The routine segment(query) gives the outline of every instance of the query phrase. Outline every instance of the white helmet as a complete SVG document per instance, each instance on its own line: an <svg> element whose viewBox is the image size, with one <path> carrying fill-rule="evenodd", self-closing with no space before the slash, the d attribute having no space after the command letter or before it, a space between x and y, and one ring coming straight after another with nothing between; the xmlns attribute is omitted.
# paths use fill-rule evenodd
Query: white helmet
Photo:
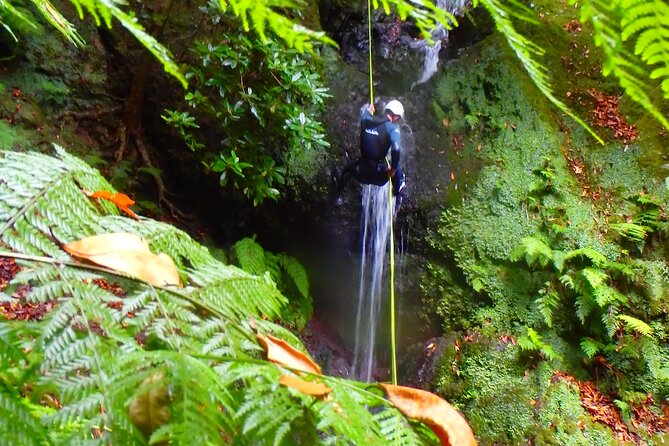
<svg viewBox="0 0 669 446"><path fill-rule="evenodd" d="M386 104L385 109L386 111L390 111L393 114L398 116L403 119L404 117L404 108L402 104L397 100L392 100Z"/></svg>

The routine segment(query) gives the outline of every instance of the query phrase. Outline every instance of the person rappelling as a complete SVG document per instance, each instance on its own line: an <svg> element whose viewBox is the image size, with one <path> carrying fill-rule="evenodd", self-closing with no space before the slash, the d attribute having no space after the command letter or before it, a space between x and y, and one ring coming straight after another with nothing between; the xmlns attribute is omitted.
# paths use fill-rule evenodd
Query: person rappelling
<svg viewBox="0 0 669 446"><path fill-rule="evenodd" d="M383 186L391 179L393 194L401 199L401 194L406 185L405 176L400 166L401 148L401 137L398 122L404 118L404 106L397 100L391 100L385 105L383 114L379 116L374 116L375 108L373 104L366 104L361 109L360 138L360 157L346 165L336 180L337 186L337 198L335 203L339 205L343 203L342 191L351 177L363 184ZM387 155L390 150L390 162L387 161Z"/></svg>

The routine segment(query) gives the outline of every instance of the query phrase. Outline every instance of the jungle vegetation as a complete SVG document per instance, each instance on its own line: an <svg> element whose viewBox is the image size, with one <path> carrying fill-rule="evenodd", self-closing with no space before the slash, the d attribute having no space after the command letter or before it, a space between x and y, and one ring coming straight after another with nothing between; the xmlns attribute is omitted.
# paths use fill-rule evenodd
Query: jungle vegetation
<svg viewBox="0 0 669 446"><path fill-rule="evenodd" d="M667 306L669 279L667 253L669 185L661 176L661 156L649 167L656 128L643 118L646 112L667 129L664 100L669 96L667 24L669 11L663 1L628 0L567 2L590 32L578 36L578 44L592 49L593 67L616 78L608 93L624 94L642 108L625 105L647 130L639 142L616 140L607 129L592 129L584 106L569 99L552 47L563 42L536 31L557 20L535 14L543 2L480 0L499 30L494 45L478 47L464 56L437 83L433 106L436 123L448 118L445 136L469 138L457 149L460 160L474 161L467 192L450 190L443 199L452 204L432 230L428 273L421 284L428 312L437 312L444 333L455 339L440 358L431 389L461 409L482 444L616 444L621 441L661 445L668 434L647 420L661 420L669 397ZM296 335L313 313L306 269L287 253L272 253L248 237L216 256L177 228L143 217L140 222L119 214L115 205L88 197L80 191L115 191L94 168L58 148L57 158L3 151L0 163L0 230L2 259L12 259L11 281L1 291L5 304L21 299L39 311L31 321L0 321L0 444L193 444L336 444L343 438L354 444L434 444L438 437L422 423L411 420L385 398L382 388L316 374L304 375L269 361L259 336L273 335L304 351ZM319 118L328 95L319 67L322 45L333 44L325 34L301 26L300 8L288 10L286 1L212 1L203 7L205 30L192 44L187 67L178 66L167 48L144 30L130 8L117 1L70 0L76 13L108 28L116 20L138 40L186 90L182 105L161 113L198 157L203 174L214 172L223 187L234 189L256 205L280 198L288 186L311 181L329 147ZM67 242L110 231L143 236L152 252L162 252L175 262L182 288L159 285L74 260L62 247ZM9 40L19 40L32 31L43 31L43 19L77 45L85 44L71 21L48 1L0 1L1 22ZM429 2L382 0L379 6L428 30L438 21L450 28L458 22ZM624 434L594 420L580 401L579 393L590 380L611 399L626 430ZM0 127L3 149L19 136L4 123ZM51 83L50 101L64 101L67 92ZM578 123L555 116L543 96ZM285 386L286 375L312 385ZM260 131L251 135L244 130L251 124Z"/></svg>

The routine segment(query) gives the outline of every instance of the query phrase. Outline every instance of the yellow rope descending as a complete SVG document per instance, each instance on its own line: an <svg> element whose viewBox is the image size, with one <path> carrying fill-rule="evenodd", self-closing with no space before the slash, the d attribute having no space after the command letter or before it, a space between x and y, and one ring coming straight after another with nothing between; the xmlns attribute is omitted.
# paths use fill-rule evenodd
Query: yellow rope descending
<svg viewBox="0 0 669 446"><path fill-rule="evenodd" d="M368 0L367 4L368 20L368 36L369 70L369 77L370 105L374 105L373 84L372 55L372 35L371 12L371 0Z"/></svg>
<svg viewBox="0 0 669 446"><path fill-rule="evenodd" d="M396 350L395 305L394 280L394 239L393 216L392 193L392 178L389 177L389 191L388 204L390 223L390 295L391 353L391 362L392 384L397 385L397 380ZM369 72L370 105L374 105L373 82L372 45L371 0L367 0L368 24ZM386 158L386 160L390 169L390 164Z"/></svg>

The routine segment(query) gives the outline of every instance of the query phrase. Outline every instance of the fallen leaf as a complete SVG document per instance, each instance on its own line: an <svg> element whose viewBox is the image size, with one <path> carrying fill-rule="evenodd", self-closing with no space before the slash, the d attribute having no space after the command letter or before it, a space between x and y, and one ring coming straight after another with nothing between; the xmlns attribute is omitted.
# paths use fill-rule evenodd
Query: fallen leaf
<svg viewBox="0 0 669 446"><path fill-rule="evenodd" d="M73 256L87 260L91 262L135 277L157 286L182 285L175 263L169 256L163 253L157 255L150 252L147 242L137 235L125 233L113 233L93 236L63 245L64 250Z"/></svg>
<svg viewBox="0 0 669 446"><path fill-rule="evenodd" d="M130 216L135 219L140 220L136 213L129 209L129 206L135 204L135 201L125 194L121 193L113 193L108 191L102 190L91 192L83 190L84 194L92 198L96 198L103 199L110 201L117 205L117 207Z"/></svg>
<svg viewBox="0 0 669 446"><path fill-rule="evenodd" d="M264 336L259 333L256 335L266 351L268 360L295 370L318 374L322 374L320 367L315 363L305 354L299 351L286 342L270 335Z"/></svg>
<svg viewBox="0 0 669 446"><path fill-rule="evenodd" d="M435 395L426 391L407 387L388 384L380 384L393 404L406 416L423 422L433 430L444 446L473 446L477 445L473 432L467 422L449 403Z"/></svg>
<svg viewBox="0 0 669 446"><path fill-rule="evenodd" d="M279 381L281 385L292 388L306 395L317 396L324 396L333 391L323 383L312 381L307 381L297 377L285 375L282 374Z"/></svg>
<svg viewBox="0 0 669 446"><path fill-rule="evenodd" d="M111 252L126 251L134 251L150 253L149 245L143 238L135 234L127 233L108 233L89 237L76 241L64 245L64 249L69 253L78 257L85 257L93 255L103 255Z"/></svg>

